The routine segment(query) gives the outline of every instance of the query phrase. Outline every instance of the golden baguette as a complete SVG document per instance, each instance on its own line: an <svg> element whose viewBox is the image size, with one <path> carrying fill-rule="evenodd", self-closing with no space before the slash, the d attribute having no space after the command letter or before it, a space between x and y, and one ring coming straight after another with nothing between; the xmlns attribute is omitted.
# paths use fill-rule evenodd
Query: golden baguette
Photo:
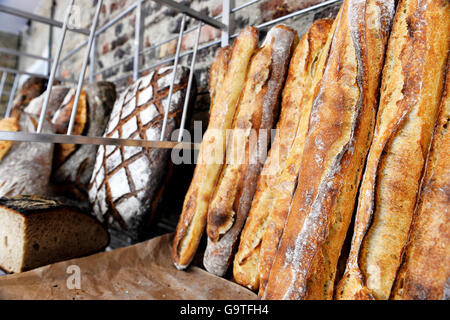
<svg viewBox="0 0 450 320"><path fill-rule="evenodd" d="M450 120L450 81L449 62L447 62L447 71L445 92L442 97L440 107L440 113L434 133L433 141L427 163L427 167L417 208L411 229L409 243L399 272L396 279L392 295L393 299L417 299L426 300L450 299L450 294L447 283L450 276L450 199L449 195L450 185L450 132L448 127Z"/></svg>
<svg viewBox="0 0 450 320"><path fill-rule="evenodd" d="M277 133L262 171L258 179L257 188L247 220L241 234L239 248L234 260L233 271L236 282L253 290L259 289L259 263L265 256L260 257L260 249L263 237L266 232L266 225L270 225L268 217L277 206L272 205L284 194L291 194L293 188L292 181L282 177L291 173L296 177L295 165L298 160L295 155L301 152L301 146L296 148L294 142L303 139L306 131L310 108L312 103L312 91L314 79L322 77L325 62L328 51L326 47L327 38L333 23L333 19L321 19L314 22L307 33L303 37L295 50L291 59L287 78L283 91L280 119L277 124Z"/></svg>
<svg viewBox="0 0 450 320"><path fill-rule="evenodd" d="M214 92L208 128L204 135L192 181L185 198L182 212L175 233L172 250L172 257L175 266L180 269L186 268L193 259L201 239L206 223L206 219L209 202L221 169L223 165L225 150L225 131L230 128L244 81L250 59L258 45L258 31L254 27L249 27L240 32L232 47L229 61L227 66L223 65L217 68L225 68L226 72L221 84L216 83L221 89ZM219 56L220 64L225 60ZM217 69L214 66L213 71Z"/></svg>
<svg viewBox="0 0 450 320"><path fill-rule="evenodd" d="M217 112L213 109L218 106L214 102L218 92L222 91L222 86L226 75L228 63L229 63L231 52L231 46L226 46L219 49L216 54L215 58L212 63L209 72L209 81L210 103L210 114L214 114Z"/></svg>
<svg viewBox="0 0 450 320"><path fill-rule="evenodd" d="M339 284L336 294L336 299L388 299L400 263L401 255L406 243L432 134L437 115L443 84L444 71L449 48L450 32L450 3L444 0L430 1L401 1L398 7L390 39L384 68L379 110L374 137L369 154L361 187L350 254L347 263L345 274Z"/></svg>
<svg viewBox="0 0 450 320"><path fill-rule="evenodd" d="M325 72L317 90L310 116L309 127L299 171L298 184L289 214L263 297L265 299L331 299L338 260L352 215L361 174L372 137L377 104L377 96L380 76L384 58L385 48L394 12L394 1L356 0L345 0L338 16Z"/></svg>
<svg viewBox="0 0 450 320"><path fill-rule="evenodd" d="M288 68L290 57L298 40L296 32L283 25L277 25L269 31L263 44L252 57L246 79L233 122L233 129L229 137L227 144L226 164L223 168L211 201L208 212L207 228L208 240L203 262L205 267L209 272L222 277L227 270L234 254L239 238L240 233L248 213L256 187L257 178L263 166L263 162L259 157L261 149L268 146L270 131L275 126L275 122L279 112L279 103Z"/></svg>

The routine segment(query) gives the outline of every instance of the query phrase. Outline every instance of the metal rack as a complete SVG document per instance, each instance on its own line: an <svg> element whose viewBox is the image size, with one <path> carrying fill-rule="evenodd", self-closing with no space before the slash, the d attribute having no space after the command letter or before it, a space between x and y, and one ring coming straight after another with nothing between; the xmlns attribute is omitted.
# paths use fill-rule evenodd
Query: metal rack
<svg viewBox="0 0 450 320"><path fill-rule="evenodd" d="M74 0L70 0L63 22L58 21L15 9L0 5L0 11L63 29L53 59L10 49L0 48L0 52L47 61L51 67L49 74L44 75L6 68L0 68L2 75L0 82L0 97L4 94L9 94L9 101L6 112L5 117L9 116L11 111L20 76L25 75L41 77L49 80L39 120L37 131L33 133L0 131L0 140L58 143L135 146L173 149L199 149L199 143L183 142L183 136L189 99L198 52L216 45L226 46L239 33L233 33L233 14L241 10L257 3L262 0L251 0L239 6L234 7L234 0L222 0L222 13L214 17L210 17L172 0L151 0L175 10L182 14L181 26L178 35L170 37L147 48L143 48L143 16L142 6L145 0L138 0L102 26L97 28L99 16L103 0L97 2L94 18L90 29L71 28L68 22L72 13ZM133 60L132 80L136 81L142 73L163 65L172 63L173 69L167 104L161 132L161 137L159 141L127 139L120 139L71 135L75 119L79 98L83 87L87 67L90 63L89 82L95 82L95 76L109 69ZM95 47L98 36L135 10L136 19L133 55L98 71L96 69L96 52ZM72 111L68 129L66 134L45 134L41 132L52 87L54 80L76 84L75 102ZM168 113L166 109L170 106L176 70L181 57L192 55L186 95L183 107L179 133L177 141L164 141ZM147 67L141 67L141 57L164 44L177 39L176 51L174 55ZM78 81L63 78L58 75L58 69L74 55L86 46L81 70ZM343 0L328 0L312 6L255 26L258 29L264 29L291 18L328 6L341 2ZM67 31L75 32L87 36L86 40L61 58L61 51ZM221 30L220 38L199 46L201 30L205 24ZM184 35L191 32L196 32L195 42L192 49L181 52L181 43ZM10 73L15 75L14 83L10 92L3 91L6 77ZM190 17L198 21L197 25L185 30L186 17ZM114 81L120 81L131 76L127 74Z"/></svg>

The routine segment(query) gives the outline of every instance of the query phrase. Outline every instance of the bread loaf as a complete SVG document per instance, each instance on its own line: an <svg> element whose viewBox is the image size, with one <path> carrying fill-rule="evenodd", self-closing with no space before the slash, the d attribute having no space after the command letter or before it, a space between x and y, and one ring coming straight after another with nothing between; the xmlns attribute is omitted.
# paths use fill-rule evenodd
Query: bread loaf
<svg viewBox="0 0 450 320"><path fill-rule="evenodd" d="M52 166L52 162L54 145L50 143L22 142L14 142L0 163L0 197L7 196L14 196L24 194L45 196L52 193L49 183ZM40 113L44 98L43 94L30 102L23 112L18 112L14 115L18 117L18 131L35 133L37 129ZM58 86L53 88L50 98L44 123L42 133L55 133L54 129L49 120L54 111L60 106L65 95L69 89L65 87Z"/></svg>
<svg viewBox="0 0 450 320"><path fill-rule="evenodd" d="M440 113L435 130L421 191L410 234L407 248L398 274L396 278L392 294L393 299L417 299L426 300L450 299L450 292L448 286L450 275L450 226L449 222L450 216L450 199L447 194L450 189L450 132L448 127L450 120L450 79L449 64L447 62L446 88L441 100Z"/></svg>
<svg viewBox="0 0 450 320"><path fill-rule="evenodd" d="M11 117L7 118L4 118L0 120L0 131L4 131L17 132L19 128L18 123L18 119L15 117ZM13 143L13 141L0 140L0 161L2 160L5 155L9 150L11 147Z"/></svg>
<svg viewBox="0 0 450 320"><path fill-rule="evenodd" d="M240 233L247 217L256 188L256 182L264 163L261 157L261 149L267 148L271 131L278 116L282 89L284 84L291 55L298 41L298 37L295 31L283 25L277 25L269 31L263 44L252 57L249 68L233 122L233 129L230 133L227 145L226 163L223 168L208 209L207 226L208 242L204 257L203 263L207 271L221 277L225 274L237 248Z"/></svg>
<svg viewBox="0 0 450 320"><path fill-rule="evenodd" d="M55 262L91 254L105 248L110 240L107 232L98 221L91 216L78 210L77 208L68 206L60 202L49 199L27 196L19 196L10 198L0 198L0 267L8 272L21 272Z"/></svg>
<svg viewBox="0 0 450 320"><path fill-rule="evenodd" d="M89 198L96 216L110 227L124 233L134 241L139 241L147 223L154 215L151 209L160 189L160 185L165 177L170 154L170 149L147 148L128 146L101 145L98 149L94 168L89 187ZM156 70L138 80L121 94L114 105L104 136L110 138L159 140L164 114L164 108L168 101L169 88L172 77L172 67L165 67ZM176 73L171 104L168 108L168 120L164 140L168 139L173 131L179 124L187 86L188 69L180 66Z"/></svg>
<svg viewBox="0 0 450 320"><path fill-rule="evenodd" d="M202 143L192 181L184 200L183 209L177 227L173 242L172 253L174 264L178 269L184 269L190 264L198 248L206 224L208 205L224 161L225 151L225 138L226 130L230 129L236 106L244 81L249 61L258 44L258 31L251 26L242 31L233 43L228 64L224 65L226 58L219 58L217 63L221 64L227 70L222 80L218 80L216 86L221 88L215 91L212 102L208 127L203 137Z"/></svg>
<svg viewBox="0 0 450 320"><path fill-rule="evenodd" d="M273 142L268 156L257 182L257 187L250 211L240 238L239 248L234 259L233 272L236 282L253 290L258 289L260 281L260 263L264 260L270 260L269 253L260 256L260 250L266 233L273 233L275 226L270 222L272 211L280 211L281 199L290 198L294 188L298 170L297 166L298 158L302 153L302 146L307 130L307 123L312 102L314 79L321 79L328 51L326 43L333 21L332 19L322 19L314 22L309 30L303 37L297 46L292 56L285 85L283 91L280 118L277 124L277 134ZM286 211L291 203L288 199ZM272 234L272 238L277 236Z"/></svg>
<svg viewBox="0 0 450 320"><path fill-rule="evenodd" d="M445 66L449 48L450 32L450 5L448 1L400 1L397 11L388 49L384 68L379 110L373 142L369 154L363 180L361 185L351 249L344 276L339 285L336 295L337 299L388 299L407 239L432 134L442 90Z"/></svg>
<svg viewBox="0 0 450 320"><path fill-rule="evenodd" d="M72 88L65 97L63 103L54 113L51 121L55 128L56 133L61 134L66 134L70 120L72 109L75 102L75 89ZM72 132L71 135L82 135L83 132L87 124L87 108L88 110L86 92L82 89L80 96ZM54 152L54 166L59 167L76 148L76 144L56 144Z"/></svg>
<svg viewBox="0 0 450 320"><path fill-rule="evenodd" d="M58 155L58 145L57 143L53 165L53 170L51 179L65 195L82 200L88 200L88 190L89 182L91 178L98 146L89 144L77 145L70 145L65 149L70 151L66 156L62 157L60 152ZM84 117L76 117L73 134L77 133L92 137L102 136L104 134L108 119L116 98L116 93L114 84L109 82L98 82L91 84L84 85L85 99L82 103L83 95L76 113L83 113L83 103L86 107L85 125L83 127L79 120ZM70 93L66 97L70 103L66 104L62 104L53 117L53 122L59 124L60 129L60 133L66 133L69 119L73 104L73 99L70 99Z"/></svg>
<svg viewBox="0 0 450 320"><path fill-rule="evenodd" d="M25 107L27 107L30 102L34 99L38 97L45 92L47 85L48 80L43 78L35 77L29 77L23 84L16 96L14 100L14 104L12 114L23 111Z"/></svg>
<svg viewBox="0 0 450 320"><path fill-rule="evenodd" d="M371 142L377 105L377 95L381 71L384 59L385 48L394 12L394 1L356 0L345 0L337 17L337 23L323 77L315 91L315 96L311 111L308 130L299 171L298 183L289 214L270 274L263 298L268 299L331 299L338 260L352 215L357 191L366 156Z"/></svg>

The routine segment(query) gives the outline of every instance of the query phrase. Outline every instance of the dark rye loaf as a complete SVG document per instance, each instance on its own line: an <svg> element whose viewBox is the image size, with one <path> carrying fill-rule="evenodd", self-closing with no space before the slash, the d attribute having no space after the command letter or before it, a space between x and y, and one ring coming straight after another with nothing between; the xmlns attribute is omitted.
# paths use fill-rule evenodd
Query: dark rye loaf
<svg viewBox="0 0 450 320"><path fill-rule="evenodd" d="M52 263L86 255L105 249L109 241L108 233L96 219L74 207L66 205L61 202L33 196L19 196L10 198L0 198L0 267L8 272L21 272Z"/></svg>

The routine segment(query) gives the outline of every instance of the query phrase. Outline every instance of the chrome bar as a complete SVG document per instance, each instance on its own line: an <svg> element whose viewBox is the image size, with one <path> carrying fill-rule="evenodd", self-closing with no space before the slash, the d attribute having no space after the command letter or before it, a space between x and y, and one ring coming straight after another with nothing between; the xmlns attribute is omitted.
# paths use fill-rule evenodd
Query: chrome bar
<svg viewBox="0 0 450 320"><path fill-rule="evenodd" d="M0 99L3 94L3 91L5 83L7 76L7 72L3 72L2 75L2 77L0 81Z"/></svg>
<svg viewBox="0 0 450 320"><path fill-rule="evenodd" d="M48 106L50 96L57 70L58 64L64 41L67 30L67 27L69 19L70 18L74 0L71 0L68 7L64 21L64 23L62 28L62 32L60 40L54 60L52 64L52 68L47 86L47 89L45 94L38 125L37 129L37 133L41 133L43 126L45 118L46 110Z"/></svg>
<svg viewBox="0 0 450 320"><path fill-rule="evenodd" d="M75 135L56 134L38 133L20 132L0 131L0 140L29 142L50 143L81 144L104 145L135 146L153 148L176 149L191 149L198 150L200 147L200 143L195 143L185 142L181 143L174 141L158 141L146 140L124 139L101 137L94 137Z"/></svg>
<svg viewBox="0 0 450 320"><path fill-rule="evenodd" d="M5 118L9 118L10 116L14 101L15 94L17 89L20 76L19 74L16 74L12 89L11 90L9 98L9 100L5 114Z"/></svg>
<svg viewBox="0 0 450 320"><path fill-rule="evenodd" d="M142 47L143 37L141 30L143 26L143 21L142 2L143 1L139 0L137 2L136 12L135 31L135 41L134 45L135 47L133 61L133 80L136 81L138 80L139 76L140 56L140 52Z"/></svg>
<svg viewBox="0 0 450 320"><path fill-rule="evenodd" d="M89 74L89 81L90 83L94 83L95 82L96 68L96 49L97 39L94 35L94 37L90 54L89 63L90 67Z"/></svg>
<svg viewBox="0 0 450 320"><path fill-rule="evenodd" d="M50 59L45 57L40 56L31 54L13 49L5 48L0 47L0 52L3 53L18 56L23 56L31 58L36 59L47 61L51 60Z"/></svg>
<svg viewBox="0 0 450 320"><path fill-rule="evenodd" d="M239 6L235 7L232 10L231 8L231 13L233 13L241 10L245 8L261 1L262 0L251 0L253 1L249 1Z"/></svg>
<svg viewBox="0 0 450 320"><path fill-rule="evenodd" d="M97 30L95 35L98 36L105 31L110 27L119 21L133 10L136 8L137 2L135 2L104 25ZM60 63L62 63L68 60L69 59L85 46L88 44L88 40L85 40L77 47L73 49L68 53L61 59Z"/></svg>
<svg viewBox="0 0 450 320"><path fill-rule="evenodd" d="M92 49L92 45L94 41L95 33L98 22L98 20L103 2L103 0L98 0L95 14L94 19L92 23L90 32L89 39L85 55L83 61L81 71L80 73L76 91L74 100L74 104L72 108L71 115L67 131L67 135L70 135L73 129L77 112L77 110L81 93L83 87L83 83L90 54Z"/></svg>
<svg viewBox="0 0 450 320"><path fill-rule="evenodd" d="M49 76L47 75L33 73L19 70L1 67L0 66L0 71L8 73L18 74L31 76L32 77L36 77L45 79L49 79ZM56 77L53 79L63 82L77 83L76 82L70 79L66 79L59 77Z"/></svg>
<svg viewBox="0 0 450 320"><path fill-rule="evenodd" d="M164 107L164 115L162 127L161 132L160 141L163 141L166 129L168 119L168 115L172 97L173 92L173 88L177 69L180 52L181 45L184 31L186 16L187 15L183 14L180 28L176 51L171 80L167 103Z"/></svg>
<svg viewBox="0 0 450 320"><path fill-rule="evenodd" d="M224 23L227 27L226 29L222 29L221 36L221 46L224 47L228 45L229 44L230 26L231 0L222 0L222 23Z"/></svg>
<svg viewBox="0 0 450 320"><path fill-rule="evenodd" d="M189 76L183 108L181 120L179 133L178 138L178 142L181 142L183 137L184 128L186 119L187 111L190 98L191 87L192 85L193 77L195 70L196 56L197 56L199 41L201 33L202 23L200 23L198 27L198 29L194 46L193 52L190 69Z"/></svg>
<svg viewBox="0 0 450 320"><path fill-rule="evenodd" d="M154 1L161 4L169 7L176 10L177 11L203 22L216 28L221 29L223 30L227 28L227 26L220 22L195 10L192 9L177 2L170 0L152 0Z"/></svg>
<svg viewBox="0 0 450 320"><path fill-rule="evenodd" d="M49 25L61 28L63 28L64 24L58 21L44 17L28 12L24 11L14 8L3 5L0 5L0 12L2 12L16 16L35 21L43 23ZM74 28L70 28L71 31L87 35L89 34L89 31L85 29Z"/></svg>

